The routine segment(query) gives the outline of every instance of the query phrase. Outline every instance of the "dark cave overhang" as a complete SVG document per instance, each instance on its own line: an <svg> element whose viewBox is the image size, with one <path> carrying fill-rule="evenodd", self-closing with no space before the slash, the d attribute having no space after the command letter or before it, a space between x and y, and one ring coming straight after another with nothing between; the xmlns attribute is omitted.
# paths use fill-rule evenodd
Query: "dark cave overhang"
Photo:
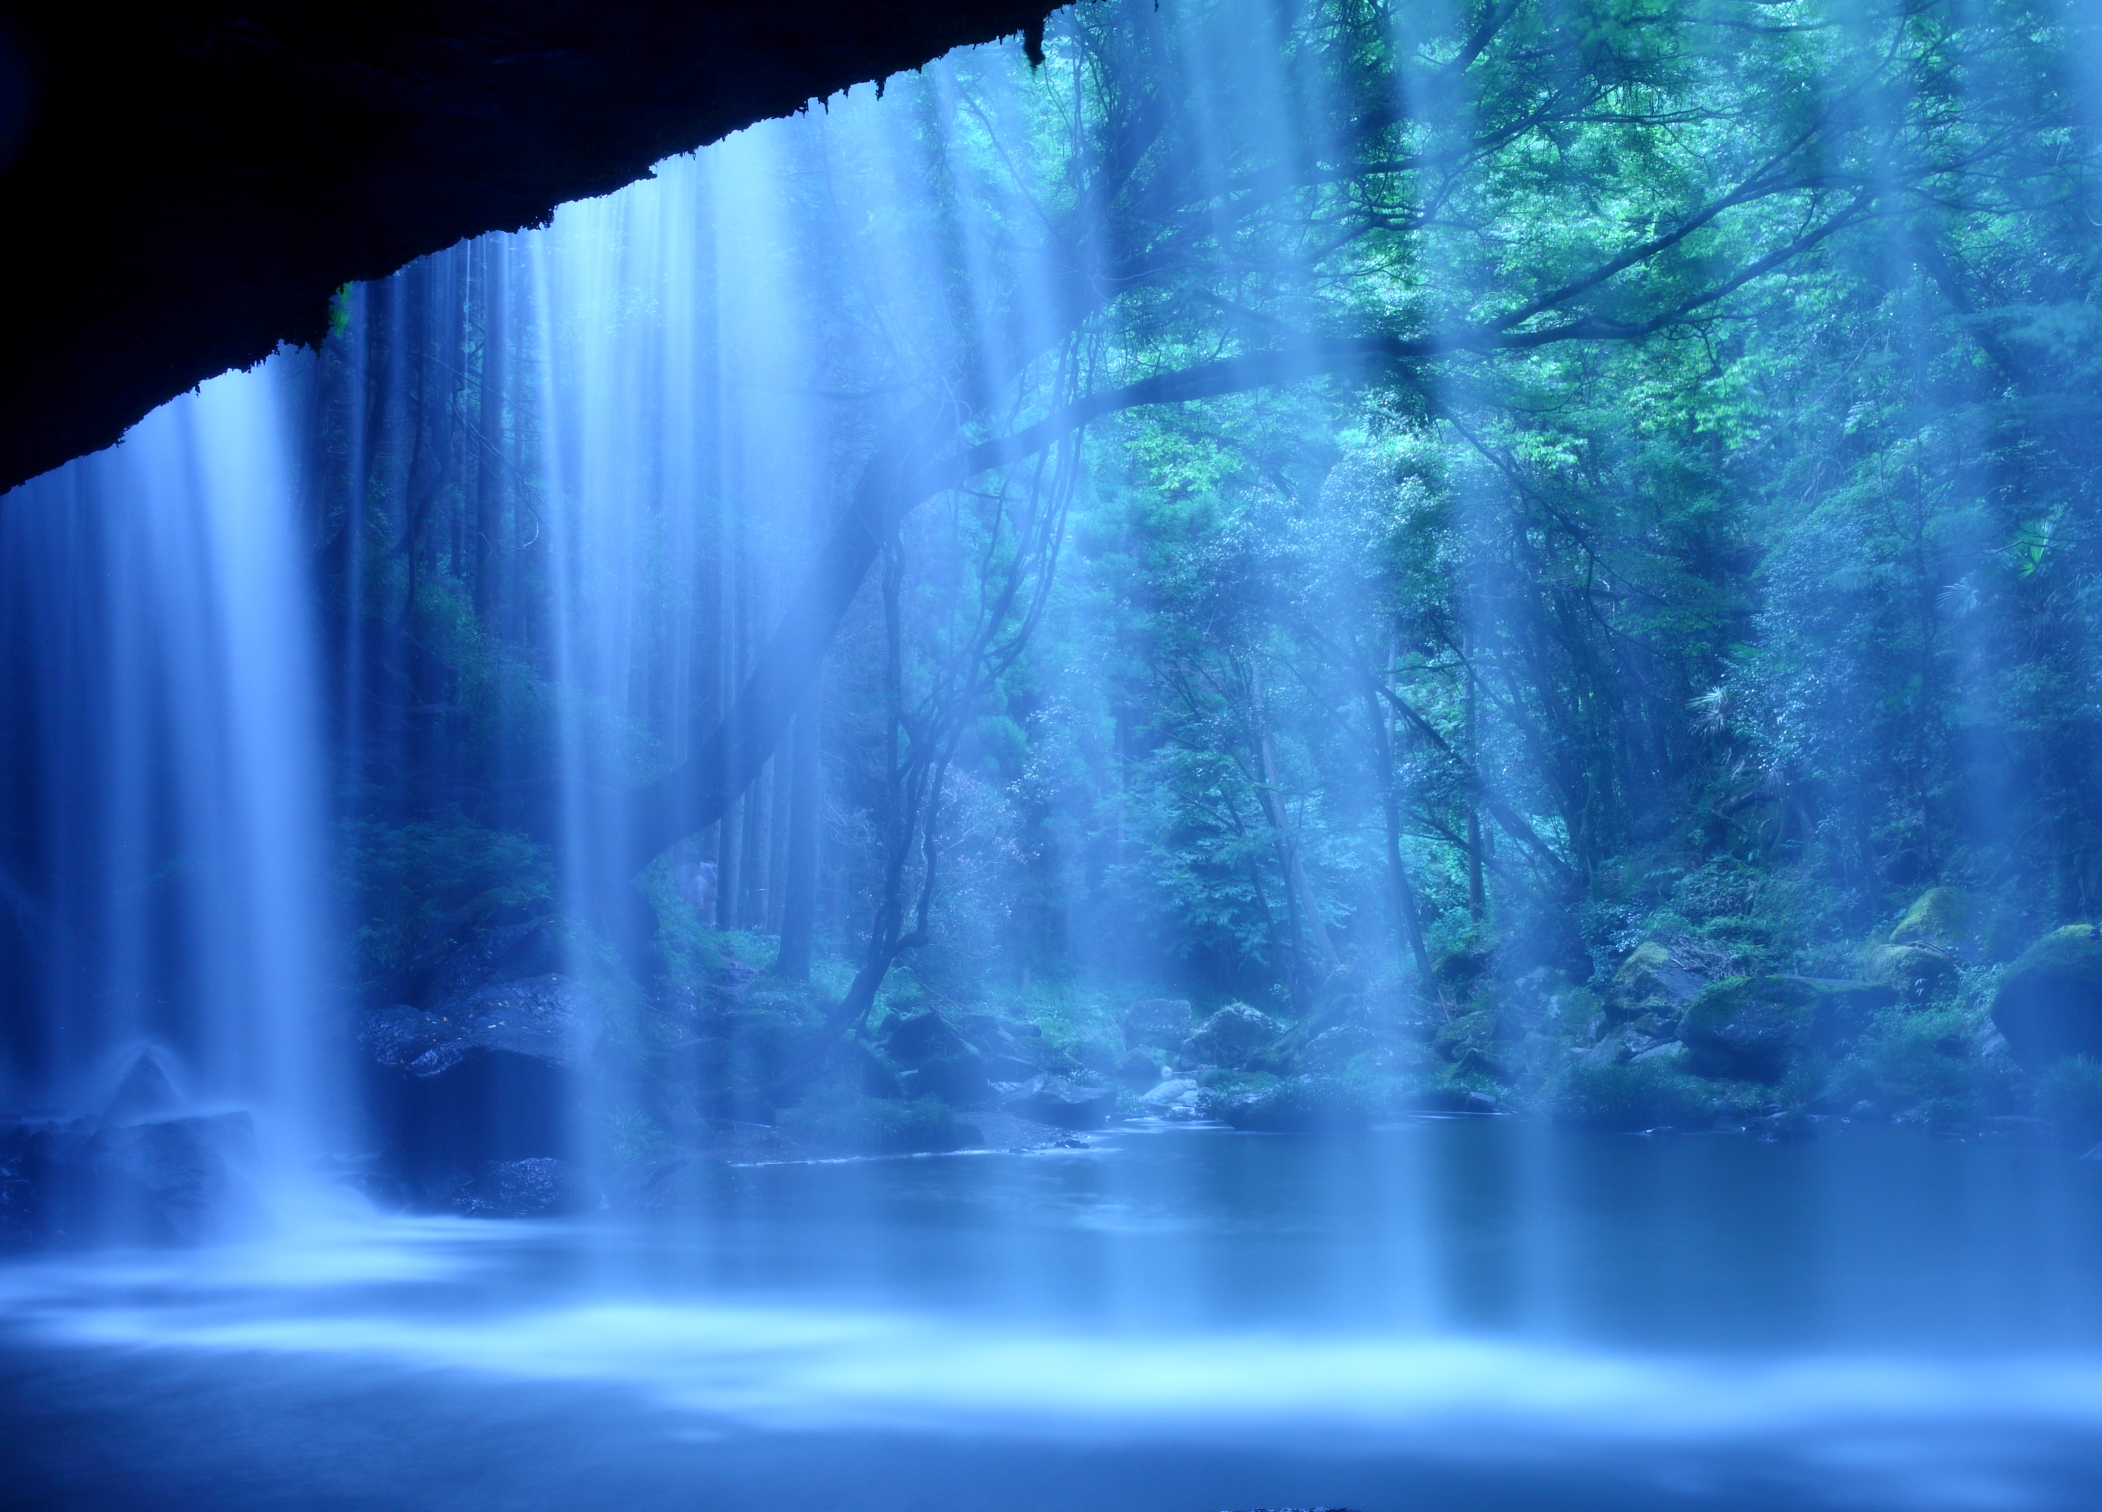
<svg viewBox="0 0 2102 1512"><path fill-rule="evenodd" d="M0 189L13 306L0 353L0 490L113 441L152 408L215 374L258 362L282 342L317 343L325 333L332 292L483 232L540 224L562 202L609 192L646 175L651 164L854 85L915 67L953 48L1023 31L1034 42L1051 4L1037 0L428 0L424 3L184 2L137 10L10 0L0 8Z"/></svg>

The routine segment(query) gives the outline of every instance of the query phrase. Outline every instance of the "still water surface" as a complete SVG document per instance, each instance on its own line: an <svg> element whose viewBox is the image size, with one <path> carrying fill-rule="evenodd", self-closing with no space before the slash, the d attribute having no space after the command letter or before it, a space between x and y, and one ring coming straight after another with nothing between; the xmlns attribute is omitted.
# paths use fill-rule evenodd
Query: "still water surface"
<svg viewBox="0 0 2102 1512"><path fill-rule="evenodd" d="M1359 1508L2102 1507L2102 1168L2028 1137L1948 1142L1915 1130L1827 1125L1810 1141L1584 1135L1514 1119L1432 1119L1336 1141L1180 1127L1115 1131L1084 1150L747 1167L713 1180L702 1208L673 1221L528 1224L323 1218L265 1245L205 1254L20 1263L0 1273L0 1504L52 1508L691 1508L1162 1512L1344 1504Z"/></svg>

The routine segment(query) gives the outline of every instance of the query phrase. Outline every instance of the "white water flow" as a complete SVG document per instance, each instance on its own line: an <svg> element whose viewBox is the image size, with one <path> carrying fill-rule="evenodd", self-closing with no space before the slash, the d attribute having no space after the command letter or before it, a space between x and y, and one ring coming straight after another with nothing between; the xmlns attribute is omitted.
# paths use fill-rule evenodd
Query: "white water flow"
<svg viewBox="0 0 2102 1512"><path fill-rule="evenodd" d="M1333 1139L1132 1118L1076 1147L1014 1150L996 1130L941 1155L775 1161L702 1141L794 1110L750 1101L786 1060L760 986L734 1001L743 1036L702 1032L706 992L749 985L781 937L791 829L786 763L775 758L707 834L682 837L637 881L628 793L693 757L796 595L803 566L884 446L946 426L943 454L1146 375L1141 348L1190 365L1281 327L1325 333L1369 296L1307 252L1337 207L1301 184L1348 146L1327 91L1272 63L1271 11L1234 28L1171 5L1134 48L1177 110L1130 109L1127 164L1085 131L1084 69L1036 74L1009 43L724 142L535 231L484 239L347 297L333 346L218 379L153 415L119 446L25 486L0 503L0 647L15 702L0 714L1 1105L56 1123L250 1114L271 1230L212 1246L29 1255L0 1267L0 1505L61 1508L850 1508L862 1512L1217 1512L1221 1507L2069 1509L2102 1504L2102 1164L2032 1141L1833 1121L1816 1139L1600 1134L1521 1117L1399 1116ZM1114 531L1068 548L1062 510L1111 497L1142 470L1110 420L1086 460L1065 440L927 500L843 619L825 676L865 681L828 756L820 910L835 998L861 957L879 874L873 775L837 752L873 749L882 678L918 678L986 609L965 564L1040 530L1063 574L1043 595L1071 656L1031 669L1034 717L1078 747L1118 740L1104 687L1134 652L1091 622L1130 581ZM555 938L531 980L565 979L590 1006L563 1044L522 1055L547 1082L379 1113L358 1012L444 1008L416 949L489 922ZM370 1181L398 1140L518 1109L489 1168L561 1162L590 1198L566 1216L491 1219L471 1165ZM990 840L956 864L946 944L993 960L1022 901L1001 890L1013 858ZM1466 315L1464 205L1378 297L1396 310ZM1209 431L1145 442L1188 510L1264 420L1228 409ZM1160 967L1079 881L1060 898L1072 962ZM955 834L1028 799L1038 773L954 780ZM422 913L350 915L372 875L420 888L449 867L465 880ZM1210 260L1226 271L1190 314L1144 281ZM886 672L885 567L916 643ZM971 723L990 747L1010 714L988 703ZM1122 196L1147 166L1152 219Z"/></svg>
<svg viewBox="0 0 2102 1512"><path fill-rule="evenodd" d="M4 762L13 825L9 885L18 937L11 957L5 1090L11 1106L99 1114L132 1076L140 1113L245 1110L263 1121L258 1146L281 1200L297 1193L308 1161L339 1146L345 1069L333 1038L335 977L316 649L291 440L278 372L268 369L219 378L148 417L118 446L21 487L0 505L6 656L17 679Z"/></svg>

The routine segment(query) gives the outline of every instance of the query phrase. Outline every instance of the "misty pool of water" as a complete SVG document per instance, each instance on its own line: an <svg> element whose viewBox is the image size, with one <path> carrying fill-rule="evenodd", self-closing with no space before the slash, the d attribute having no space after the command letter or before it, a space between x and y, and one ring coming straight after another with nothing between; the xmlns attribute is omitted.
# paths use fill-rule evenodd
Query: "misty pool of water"
<svg viewBox="0 0 2102 1512"><path fill-rule="evenodd" d="M549 1224L324 1218L246 1248L21 1262L0 1273L7 1507L1149 1509L1255 1508L2085 1507L2102 1503L2102 1167L2028 1139L1945 1141L1912 1129L1829 1125L1805 1142L1580 1134L1512 1118L1452 1118L1329 1140L1177 1127L1112 1130L1084 1149L744 1167L725 1174L699 1209L665 1220Z"/></svg>

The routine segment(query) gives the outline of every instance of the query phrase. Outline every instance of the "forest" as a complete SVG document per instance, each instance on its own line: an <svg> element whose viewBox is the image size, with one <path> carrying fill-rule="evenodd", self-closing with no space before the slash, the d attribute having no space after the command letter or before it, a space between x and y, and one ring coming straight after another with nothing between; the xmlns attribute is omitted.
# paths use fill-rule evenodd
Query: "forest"
<svg viewBox="0 0 2102 1512"><path fill-rule="evenodd" d="M1361 1125L1406 1109L1530 1111L1605 1129L1752 1127L1783 1138L1826 1116L1966 1129L2042 1115L2084 1142L2102 1133L2102 758L2096 575L2098 125L2078 85L2093 18L2050 0L1498 0L1448 7L1338 0L1079 5L1023 49L965 54L777 129L763 198L721 173L691 191L710 235L593 221L617 293L580 306L553 251L489 237L344 294L295 400L303 522L325 634L339 883L363 1042L381 1067L426 1054L446 993L563 968L596 1026L581 1136L638 1169L696 1149L937 1149L999 1137L1002 1117L1081 1129L1119 1112L1284 1129ZM680 310L620 272L651 236L727 293Z"/></svg>

